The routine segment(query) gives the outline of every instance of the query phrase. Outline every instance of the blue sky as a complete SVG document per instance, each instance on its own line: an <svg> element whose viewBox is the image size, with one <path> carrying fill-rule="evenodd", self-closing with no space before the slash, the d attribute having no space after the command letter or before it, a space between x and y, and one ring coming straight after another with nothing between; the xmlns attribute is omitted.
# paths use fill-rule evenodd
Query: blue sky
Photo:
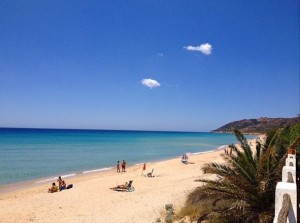
<svg viewBox="0 0 300 223"><path fill-rule="evenodd" d="M195 131L209 131L235 120L264 117L296 117L299 113L299 1L295 0L242 0L238 1L222 0L182 0L166 1L154 0L48 1L31 1L1 0L0 8L0 126L5 127L72 128Z"/></svg>

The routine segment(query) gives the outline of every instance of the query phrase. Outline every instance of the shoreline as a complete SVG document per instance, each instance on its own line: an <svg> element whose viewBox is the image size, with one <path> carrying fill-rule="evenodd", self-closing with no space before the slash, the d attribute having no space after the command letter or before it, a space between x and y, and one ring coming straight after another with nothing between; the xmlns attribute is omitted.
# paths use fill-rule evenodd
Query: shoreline
<svg viewBox="0 0 300 223"><path fill-rule="evenodd" d="M129 166L125 172L117 173L115 168L100 172L94 172L73 177L66 178L66 183L74 185L72 189L54 193L47 193L48 189L52 183L47 182L16 190L4 193L0 193L0 214L2 222L19 222L20 218L25 223L36 223L40 222L47 223L59 222L60 223L76 222L84 223L99 222L116 223L114 222L124 223L147 222L152 223L158 218L163 219L164 208L166 204L173 204L175 211L180 209L184 204L189 193L201 184L195 180L204 176L201 169L204 164L210 162L215 162L222 163L225 146L217 149L200 154L194 154L188 157L190 164L182 164L181 157L177 157L163 161L146 163L146 171L142 171L143 164ZM133 179L134 192L118 192L109 189L129 181ZM153 168L155 177L146 177L145 175L150 172ZM256 138L249 141L255 142Z"/></svg>
<svg viewBox="0 0 300 223"><path fill-rule="evenodd" d="M1 144L3 147L2 151L4 155L0 159L4 167L2 176L0 178L0 194L3 187L14 187L15 184L29 183L33 180L42 181L52 178L59 175L80 174L84 172L94 171L99 169L112 168L116 165L117 160L126 160L128 165L135 165L136 163L155 162L173 158L181 155L187 152L199 152L216 149L222 144L229 144L236 141L231 134L221 134L224 136L220 136L207 132L197 132L193 133L183 132L173 132L157 131L149 132L136 131L125 134L121 131L100 131L96 133L89 131L85 134L78 130L58 132L45 129L33 131L27 129L23 130L7 129L0 136L5 140Z"/></svg>
<svg viewBox="0 0 300 223"><path fill-rule="evenodd" d="M55 176L46 176L41 178L37 178L30 180L17 182L6 184L0 185L0 196L3 194L7 193L11 193L15 191L23 190L24 189L28 189L45 185L50 185L50 183L55 182L60 175L64 180L65 179L69 180L67 179L82 178L80 177L96 174L107 173L115 171L116 166L108 166L110 167L105 167L97 169L89 170L82 170L74 172L70 172L62 173L59 175ZM227 147L229 145L222 145L217 148L212 150L190 153L191 156L199 155L216 152L221 150ZM163 159L154 160L146 162L148 165L180 158L182 156L180 155L176 156L175 156ZM145 163L133 163L133 164L127 167L127 169L130 169L134 167L142 166Z"/></svg>
<svg viewBox="0 0 300 223"><path fill-rule="evenodd" d="M63 223L72 222L106 222L110 223L118 222L122 223L137 222L151 222L160 217L166 203L173 203L176 209L182 207L187 194L196 187L200 183L193 181L202 175L200 168L208 160L219 161L223 150L218 150L208 153L190 156L188 160L196 164L182 164L179 157L163 161L152 163L147 163L147 168L144 175L154 169L154 174L157 177L146 177L142 175L142 165L135 165L128 167L127 172L121 173L116 173L116 169L88 174L82 174L80 177L66 178L67 184L71 183L75 186L71 189L51 194L47 193L50 183L44 183L30 187L4 193L0 195L0 216L4 222L16 222L20 219L24 222L59 222ZM129 181L133 179L134 192L118 192L110 190L109 188Z"/></svg>

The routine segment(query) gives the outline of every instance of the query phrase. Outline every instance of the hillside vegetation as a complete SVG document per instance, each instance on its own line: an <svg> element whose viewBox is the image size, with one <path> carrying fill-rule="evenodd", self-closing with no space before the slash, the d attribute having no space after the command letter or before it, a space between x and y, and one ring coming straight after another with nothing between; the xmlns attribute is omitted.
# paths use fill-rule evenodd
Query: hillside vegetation
<svg viewBox="0 0 300 223"><path fill-rule="evenodd" d="M300 119L299 117L291 118L273 118L261 117L263 118L253 119L245 119L229 123L217 129L212 131L213 132L233 132L234 128L242 132L243 133L264 133L273 129L277 128L281 128L298 123L300 123Z"/></svg>

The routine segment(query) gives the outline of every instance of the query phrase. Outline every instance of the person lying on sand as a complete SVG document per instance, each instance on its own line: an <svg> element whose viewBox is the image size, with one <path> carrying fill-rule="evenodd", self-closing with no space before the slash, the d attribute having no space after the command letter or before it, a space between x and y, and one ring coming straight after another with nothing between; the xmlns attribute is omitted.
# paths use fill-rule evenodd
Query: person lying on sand
<svg viewBox="0 0 300 223"><path fill-rule="evenodd" d="M123 189L124 189L128 188L128 184L129 185L126 181L124 185L116 185L118 186L114 188Z"/></svg>
<svg viewBox="0 0 300 223"><path fill-rule="evenodd" d="M48 189L48 193L51 193L58 192L58 185L57 187L53 181L52 187Z"/></svg>
<svg viewBox="0 0 300 223"><path fill-rule="evenodd" d="M123 185L118 185L115 187L109 189L111 189L117 191L126 191L130 190L133 191L134 189L134 187L132 187L132 181L133 183L132 179L131 182L130 180L128 184L127 182Z"/></svg>

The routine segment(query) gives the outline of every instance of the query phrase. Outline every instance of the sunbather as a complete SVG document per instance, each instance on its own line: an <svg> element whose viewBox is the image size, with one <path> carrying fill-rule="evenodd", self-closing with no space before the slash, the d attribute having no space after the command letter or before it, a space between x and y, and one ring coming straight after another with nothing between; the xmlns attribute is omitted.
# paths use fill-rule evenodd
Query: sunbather
<svg viewBox="0 0 300 223"><path fill-rule="evenodd" d="M66 187L66 184L64 180L62 180L61 185L59 188L60 191L66 189L67 185Z"/></svg>
<svg viewBox="0 0 300 223"><path fill-rule="evenodd" d="M48 189L48 193L51 193L58 192L58 186L55 185L55 183L53 183L51 188Z"/></svg>
<svg viewBox="0 0 300 223"><path fill-rule="evenodd" d="M126 181L124 185L116 185L118 186L114 188L125 189L128 187L128 183Z"/></svg>
<svg viewBox="0 0 300 223"><path fill-rule="evenodd" d="M134 187L132 187L132 181L133 183L132 179L131 182L130 180L128 184L127 182L123 185L118 185L115 187L109 189L111 189L117 191L133 191L134 189Z"/></svg>
<svg viewBox="0 0 300 223"><path fill-rule="evenodd" d="M58 184L58 188L60 188L62 184L62 179L60 175L57 180Z"/></svg>

